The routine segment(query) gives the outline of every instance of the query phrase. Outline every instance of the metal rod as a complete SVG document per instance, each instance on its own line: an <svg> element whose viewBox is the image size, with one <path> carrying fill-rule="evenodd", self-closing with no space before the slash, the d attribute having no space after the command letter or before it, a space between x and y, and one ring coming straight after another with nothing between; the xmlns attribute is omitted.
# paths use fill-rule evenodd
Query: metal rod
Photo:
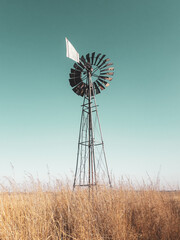
<svg viewBox="0 0 180 240"><path fill-rule="evenodd" d="M91 118L90 129L91 127L90 131L91 129L91 177L92 175L91 179L92 183L91 184L95 183L94 182L94 175L96 175L94 166L95 166L94 151L94 139L93 132L92 117L92 105L90 111L91 115L90 113ZM91 76L91 72L89 72L89 80L90 88L90 92L93 92L93 88Z"/></svg>
<svg viewBox="0 0 180 240"><path fill-rule="evenodd" d="M106 166L108 178L110 187L112 187L111 181L108 168L106 157L104 146L104 144L102 134L100 123L98 112L99 111L96 111L98 120L98 121L100 132L102 145L104 157ZM97 110L96 100L94 96L95 107L96 105L96 110Z"/></svg>
<svg viewBox="0 0 180 240"><path fill-rule="evenodd" d="M88 174L89 184L89 188L90 190L91 178L91 84L90 86L91 81L90 83L89 71L87 71L88 83L89 87L88 91L89 90L88 98L89 108L89 127L88 125L89 133L89 160L88 158L89 166Z"/></svg>

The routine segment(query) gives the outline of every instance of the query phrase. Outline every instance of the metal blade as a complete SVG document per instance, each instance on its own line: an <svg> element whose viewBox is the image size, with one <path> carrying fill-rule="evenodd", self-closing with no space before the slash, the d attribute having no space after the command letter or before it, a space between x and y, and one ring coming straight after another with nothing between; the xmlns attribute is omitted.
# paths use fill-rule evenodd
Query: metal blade
<svg viewBox="0 0 180 240"><path fill-rule="evenodd" d="M106 62L110 60L109 58L108 58L104 60L100 66L99 64L99 68L101 68Z"/></svg>
<svg viewBox="0 0 180 240"><path fill-rule="evenodd" d="M83 84L80 88L80 95L83 96L84 96L86 85L84 82Z"/></svg>
<svg viewBox="0 0 180 240"><path fill-rule="evenodd" d="M80 68L84 69L85 67L83 63L79 62L80 63L76 63Z"/></svg>
<svg viewBox="0 0 180 240"><path fill-rule="evenodd" d="M74 68L80 71L82 71L84 69L81 67L76 63L74 64Z"/></svg>
<svg viewBox="0 0 180 240"><path fill-rule="evenodd" d="M71 68L71 73L77 73L75 72L81 73L81 71L76 69Z"/></svg>
<svg viewBox="0 0 180 240"><path fill-rule="evenodd" d="M110 84L109 83L103 80L99 79L100 83L101 81L107 88Z"/></svg>
<svg viewBox="0 0 180 240"><path fill-rule="evenodd" d="M111 68L101 69L101 72L108 71L113 71L114 69L114 67L109 67Z"/></svg>
<svg viewBox="0 0 180 240"><path fill-rule="evenodd" d="M105 73L103 72L99 73L102 75L106 75L107 73L106 71Z"/></svg>
<svg viewBox="0 0 180 240"><path fill-rule="evenodd" d="M98 66L106 55L103 55L100 59L98 63L96 65ZM103 60L103 62L104 62L104 61Z"/></svg>
<svg viewBox="0 0 180 240"><path fill-rule="evenodd" d="M82 81L80 84L73 88L73 91L78 95L82 94L81 93L82 88L83 90L84 84Z"/></svg>
<svg viewBox="0 0 180 240"><path fill-rule="evenodd" d="M97 94L101 93L100 92L99 88L96 82L93 83L95 93Z"/></svg>
<svg viewBox="0 0 180 240"><path fill-rule="evenodd" d="M113 65L113 63L109 63L105 65L102 67L98 67L101 68L105 68L105 67Z"/></svg>
<svg viewBox="0 0 180 240"><path fill-rule="evenodd" d="M90 58L89 54L90 56L89 52L86 56L87 62L91 63L90 62Z"/></svg>
<svg viewBox="0 0 180 240"><path fill-rule="evenodd" d="M77 85L81 82L82 82L81 79L69 79L69 80L71 87L73 87Z"/></svg>
<svg viewBox="0 0 180 240"><path fill-rule="evenodd" d="M71 75L70 79L77 81L79 80L82 81L81 77L77 76L73 76L73 78Z"/></svg>
<svg viewBox="0 0 180 240"><path fill-rule="evenodd" d="M98 59L101 54L100 52L96 57L94 65L96 65L96 63Z"/></svg>
<svg viewBox="0 0 180 240"><path fill-rule="evenodd" d="M74 72L76 73L71 73L69 74L70 78L80 78L81 76L81 72Z"/></svg>
<svg viewBox="0 0 180 240"><path fill-rule="evenodd" d="M109 75L113 76L114 74L114 72L108 72L107 75Z"/></svg>
<svg viewBox="0 0 180 240"><path fill-rule="evenodd" d="M99 76L98 79L106 80L111 81L112 81L113 78L103 76Z"/></svg>
<svg viewBox="0 0 180 240"><path fill-rule="evenodd" d="M85 65L86 65L86 61L83 55L82 55L80 59L84 64Z"/></svg>
<svg viewBox="0 0 180 240"><path fill-rule="evenodd" d="M83 97L85 93L85 88L83 88L80 93L81 96Z"/></svg>
<svg viewBox="0 0 180 240"><path fill-rule="evenodd" d="M76 87L72 89L77 95L79 95L78 92L78 87Z"/></svg>
<svg viewBox="0 0 180 240"><path fill-rule="evenodd" d="M114 73L115 72L104 72L106 73L101 73L101 75L112 75L113 77Z"/></svg>
<svg viewBox="0 0 180 240"><path fill-rule="evenodd" d="M106 88L102 85L104 84L101 84L98 80L96 81L102 91L103 90Z"/></svg>
<svg viewBox="0 0 180 240"><path fill-rule="evenodd" d="M106 55L102 55L102 56L99 60L99 62L95 65L98 66Z"/></svg>
<svg viewBox="0 0 180 240"><path fill-rule="evenodd" d="M95 53L94 51L92 54L91 61L92 66L93 65Z"/></svg>
<svg viewBox="0 0 180 240"><path fill-rule="evenodd" d="M85 67L81 62L78 63L83 70Z"/></svg>

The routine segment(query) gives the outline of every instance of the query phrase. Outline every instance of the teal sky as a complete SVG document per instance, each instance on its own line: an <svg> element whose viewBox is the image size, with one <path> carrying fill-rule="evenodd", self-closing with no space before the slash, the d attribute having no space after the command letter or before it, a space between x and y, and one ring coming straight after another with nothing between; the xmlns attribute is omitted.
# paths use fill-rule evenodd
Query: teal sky
<svg viewBox="0 0 180 240"><path fill-rule="evenodd" d="M100 106L99 111L108 163L111 172L117 178L124 176L139 180L147 177L147 173L154 180L160 170L160 180L175 185L180 183L180 64L180 0L174 0L94 0L90 1L82 0L15 0L0 0L0 161L1 165L0 172L1 179L5 176L12 176L11 162L14 167L14 173L17 180L30 173L41 178L47 178L47 164L52 175L58 177L66 175L71 177L75 168L82 98L75 95L69 84L68 77L70 69L74 62L65 56L65 36L69 39L80 55L95 51L105 54L113 61L115 69L115 76L109 88L96 98Z"/></svg>

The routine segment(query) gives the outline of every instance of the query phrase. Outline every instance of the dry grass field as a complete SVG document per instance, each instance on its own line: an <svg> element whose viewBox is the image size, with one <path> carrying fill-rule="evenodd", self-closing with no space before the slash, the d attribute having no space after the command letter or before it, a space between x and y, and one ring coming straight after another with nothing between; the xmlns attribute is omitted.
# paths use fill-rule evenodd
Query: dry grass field
<svg viewBox="0 0 180 240"><path fill-rule="evenodd" d="M151 187L145 187L138 191L130 186L117 186L111 189L103 187L94 190L90 197L87 189L77 189L73 192L69 187L58 183L51 187L46 187L46 191L40 182L34 182L28 189L21 191L18 188L14 182L10 192L3 185L0 197L0 240L60 240L64 239L91 240L180 240L180 192L164 192L156 190Z"/></svg>

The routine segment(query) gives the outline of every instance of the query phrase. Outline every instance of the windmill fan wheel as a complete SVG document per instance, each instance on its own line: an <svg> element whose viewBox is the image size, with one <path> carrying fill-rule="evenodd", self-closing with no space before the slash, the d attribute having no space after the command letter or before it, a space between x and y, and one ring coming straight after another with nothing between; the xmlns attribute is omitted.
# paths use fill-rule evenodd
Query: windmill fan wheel
<svg viewBox="0 0 180 240"><path fill-rule="evenodd" d="M91 95L99 94L103 90L107 87L108 87L114 73L114 67L112 67L113 63L109 63L110 59L106 57L105 59L106 55L98 54L96 56L94 51L92 54L88 53L85 58L82 54L79 63L75 63L71 69L71 73L69 74L70 78L69 81L73 91L78 95L83 97L84 96L88 96L89 85L88 76L88 72L90 72L92 80L92 83L93 89L91 89Z"/></svg>

